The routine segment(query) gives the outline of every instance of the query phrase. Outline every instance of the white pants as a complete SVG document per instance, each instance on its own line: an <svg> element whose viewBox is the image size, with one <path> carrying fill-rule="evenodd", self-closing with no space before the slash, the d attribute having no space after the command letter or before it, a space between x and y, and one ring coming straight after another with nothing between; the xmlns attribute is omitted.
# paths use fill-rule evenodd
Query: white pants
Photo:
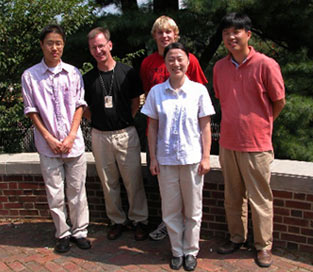
<svg viewBox="0 0 313 272"><path fill-rule="evenodd" d="M73 158L50 158L40 154L40 164L46 190L48 203L56 230L55 237L59 239L71 235L77 238L87 237L87 227L89 223L89 212L86 194L85 181L86 183L86 162L85 153L80 156ZM67 216L64 189L66 183L66 195L72 227L67 224Z"/></svg>
<svg viewBox="0 0 313 272"><path fill-rule="evenodd" d="M129 206L128 217L131 221L147 223L148 217L148 209L146 196L143 183L140 152L140 144L138 134L134 126L116 131L100 131L92 128L92 150L95 160L98 175L102 183L105 198L106 212L112 223L121 224L126 223L127 217L123 210L120 192L120 178L121 176L127 192Z"/></svg>
<svg viewBox="0 0 313 272"><path fill-rule="evenodd" d="M167 227L168 232L171 244L172 252L173 256L177 257L189 255L197 256L199 249L200 230L202 215L202 201L203 175L199 176L197 172L199 164L193 164L191 165L177 165L173 166L165 165L160 165L160 173L158 176L160 190L162 201L162 210L163 220Z"/></svg>

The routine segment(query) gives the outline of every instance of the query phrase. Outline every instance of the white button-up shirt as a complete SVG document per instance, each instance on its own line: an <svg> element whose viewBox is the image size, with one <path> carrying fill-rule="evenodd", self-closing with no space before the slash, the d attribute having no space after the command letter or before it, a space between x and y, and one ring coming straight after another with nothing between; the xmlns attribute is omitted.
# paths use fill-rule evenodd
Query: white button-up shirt
<svg viewBox="0 0 313 272"><path fill-rule="evenodd" d="M70 131L75 111L78 107L87 105L84 99L84 87L81 74L78 69L71 65L61 62L57 67L50 69L43 61L33 66L25 71L22 76L22 89L24 101L24 113L26 114L34 112L39 114L47 130L58 140L62 141L66 138ZM36 149L39 153L49 157L76 157L84 153L85 147L81 129L79 127L71 152L67 154L54 154L40 132L36 128L34 133Z"/></svg>
<svg viewBox="0 0 313 272"><path fill-rule="evenodd" d="M159 165L179 165L192 164L200 162L202 157L202 147L200 126L199 122L199 118L215 114L213 106L206 87L202 84L191 81L186 77L184 84L177 93L170 85L169 80L154 86L150 91L141 112L151 118L158 120L159 124L158 130L156 154Z"/></svg>

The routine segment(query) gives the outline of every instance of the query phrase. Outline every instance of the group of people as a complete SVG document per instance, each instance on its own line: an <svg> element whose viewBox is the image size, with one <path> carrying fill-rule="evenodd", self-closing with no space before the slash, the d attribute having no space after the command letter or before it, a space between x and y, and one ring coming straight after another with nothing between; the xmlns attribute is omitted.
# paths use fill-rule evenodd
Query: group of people
<svg viewBox="0 0 313 272"><path fill-rule="evenodd" d="M85 186L86 176L86 163L84 142L80 125L83 116L91 122L92 151L104 194L106 213L111 222L107 235L107 239L116 240L126 228L134 230L134 238L139 241L150 237L155 240L163 239L168 233L170 239L172 256L169 264L172 269L177 270L183 266L186 271L192 271L197 267L202 211L202 192L204 176L210 169L211 128L210 121L215 111L205 85L207 80L196 57L179 42L179 30L174 20L166 16L160 16L154 23L151 33L156 42L157 51L143 60L139 74L129 66L114 60L111 54L113 46L108 29L100 27L92 29L88 35L89 50L97 65L82 77L78 69L61 61L66 36L59 25L50 25L44 28L40 35L40 44L43 54L42 61L28 69L22 74L22 89L26 115L30 117L35 127L34 136L46 189L49 207L56 230L56 240L55 251L63 253L70 250L71 242L83 249L92 248L87 236L89 213ZM251 208L257 265L264 267L272 265L273 198L270 186L270 165L273 159L272 135L273 123L285 105L284 84L279 65L272 59L256 51L249 44L251 33L251 21L248 16L238 13L230 13L223 17L221 24L223 42L229 54L215 64L213 72L213 85L215 94L220 102L222 114L219 156L224 178L225 190L225 208L230 237L228 241L217 249L217 253L228 254L239 249L247 239L248 202ZM149 234L148 221L148 206L142 177L139 139L134 124L134 118L139 108L139 96L144 92L146 99L141 111L147 118L147 157L152 180L159 185L162 205L162 222L158 228ZM127 191L129 207L127 215L122 207L120 192L120 176ZM67 215L66 200L68 204L69 220Z"/></svg>

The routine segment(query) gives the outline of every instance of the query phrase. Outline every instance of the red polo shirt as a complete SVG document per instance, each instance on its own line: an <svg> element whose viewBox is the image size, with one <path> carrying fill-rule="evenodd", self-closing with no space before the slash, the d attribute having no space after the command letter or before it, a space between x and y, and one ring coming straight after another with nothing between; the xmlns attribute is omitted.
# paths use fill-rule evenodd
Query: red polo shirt
<svg viewBox="0 0 313 272"><path fill-rule="evenodd" d="M165 82L169 77L169 73L167 70L164 59L157 51L144 59L141 65L140 74L144 90L146 95L147 95L151 88L157 84ZM198 60L193 54L189 53L189 57L190 63L187 70L186 74L190 80L203 84L209 83L208 82L202 70Z"/></svg>
<svg viewBox="0 0 313 272"><path fill-rule="evenodd" d="M222 115L220 141L220 145L227 149L246 152L257 152L273 150L272 143L273 116L272 101L277 101L285 98L285 90L280 68L275 60L260 53L255 51L253 47L250 47L250 53L244 62L237 67L232 61L231 55L227 56L216 63L213 70L213 84L216 97L220 100Z"/></svg>

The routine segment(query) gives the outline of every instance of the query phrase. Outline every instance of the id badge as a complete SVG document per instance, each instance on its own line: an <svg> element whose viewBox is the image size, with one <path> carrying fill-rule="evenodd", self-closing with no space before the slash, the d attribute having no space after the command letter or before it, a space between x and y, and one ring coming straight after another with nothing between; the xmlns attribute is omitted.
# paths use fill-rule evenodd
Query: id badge
<svg viewBox="0 0 313 272"><path fill-rule="evenodd" d="M105 96L104 99L104 104L105 108L113 108L113 100L112 96Z"/></svg>

